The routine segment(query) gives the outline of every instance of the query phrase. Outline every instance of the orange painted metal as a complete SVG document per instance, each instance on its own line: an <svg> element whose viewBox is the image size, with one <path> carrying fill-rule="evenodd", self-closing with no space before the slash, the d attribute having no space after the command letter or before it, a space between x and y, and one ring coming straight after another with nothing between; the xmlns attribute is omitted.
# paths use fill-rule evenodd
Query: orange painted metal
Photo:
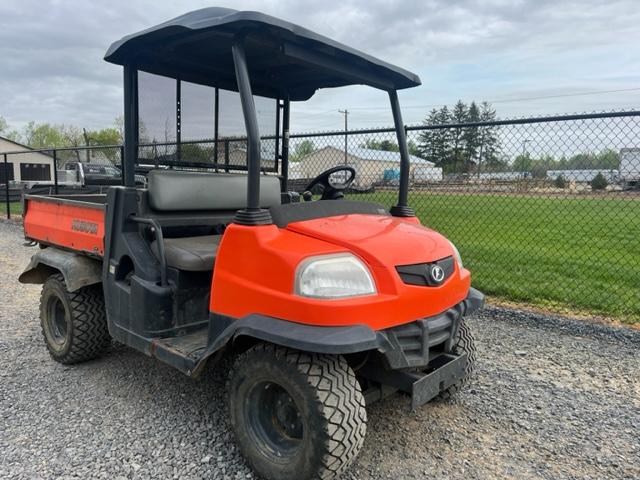
<svg viewBox="0 0 640 480"><path fill-rule="evenodd" d="M423 287L404 284L396 271L395 266L430 262L454 255L450 243L440 234L420 225L418 221L386 216L351 214L292 223L283 229L271 225L250 227L232 224L227 227L217 254L211 290L210 311L239 319L250 314L260 314L294 322L322 326L338 326L364 324L378 330L438 314L461 302L467 295L470 285L470 273L456 265L454 273L439 287ZM104 255L104 213L103 206L43 198L32 197L26 199L24 227L27 238L98 256ZM324 300L297 296L294 291L296 269L304 259L314 256L348 252L355 254L367 265L375 281L377 294L341 299Z"/></svg>
<svg viewBox="0 0 640 480"><path fill-rule="evenodd" d="M25 199L24 231L26 238L98 256L102 256L104 252L104 210L101 205L82 205L78 202L65 203L64 200L40 199L33 197Z"/></svg>
<svg viewBox="0 0 640 480"><path fill-rule="evenodd" d="M443 236L414 222L407 222L399 218L353 214L292 223L284 230L274 226L247 227L233 224L227 228L219 248L213 277L210 311L237 318L252 314L261 314L295 322L323 326L335 326L363 324L379 330L441 313L464 299L470 287L470 273L456 265L453 275L438 287L424 287L408 285L401 280L395 269L397 265L431 262L453 255L452 247ZM301 261L311 256L344 252L351 252L363 260L369 267L377 287L377 294L343 299L324 300L302 297L294 294L295 271Z"/></svg>

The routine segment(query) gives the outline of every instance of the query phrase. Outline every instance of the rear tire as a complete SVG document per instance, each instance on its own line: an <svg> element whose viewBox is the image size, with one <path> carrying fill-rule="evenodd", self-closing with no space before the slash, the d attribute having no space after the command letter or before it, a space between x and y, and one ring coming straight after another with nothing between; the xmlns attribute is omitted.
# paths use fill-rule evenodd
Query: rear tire
<svg viewBox="0 0 640 480"><path fill-rule="evenodd" d="M78 363L96 358L106 349L110 342L105 315L104 298L102 290L98 284L82 288L73 292L68 292L63 276L59 274L54 274L45 281L41 294L40 313L42 332L46 345L52 357L57 361L64 364Z"/></svg>
<svg viewBox="0 0 640 480"><path fill-rule="evenodd" d="M354 373L343 357L301 352L267 344L258 344L239 356L232 369L227 386L230 420L240 450L256 472L265 479L300 480L313 478L332 479L344 472L353 462L362 447L366 431L366 414L364 398Z"/></svg>
<svg viewBox="0 0 640 480"><path fill-rule="evenodd" d="M465 353L467 354L467 364L465 368L465 374L462 379L442 392L437 398L445 401L453 399L457 394L468 386L474 375L476 366L475 366L477 354L474 337L470 328L463 318L458 330L452 353L459 355Z"/></svg>

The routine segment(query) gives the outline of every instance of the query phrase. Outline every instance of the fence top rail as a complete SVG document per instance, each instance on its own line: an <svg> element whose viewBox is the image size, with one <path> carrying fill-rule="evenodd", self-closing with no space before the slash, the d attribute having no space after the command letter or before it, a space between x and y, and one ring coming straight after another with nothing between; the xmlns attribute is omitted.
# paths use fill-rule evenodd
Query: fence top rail
<svg viewBox="0 0 640 480"><path fill-rule="evenodd" d="M41 153L45 154L55 152L70 151L87 150L118 149L122 148L123 145L119 144L120 145L95 145L71 147L53 147L37 149L33 149L12 151L0 152L0 155L11 155L22 154Z"/></svg>
<svg viewBox="0 0 640 480"><path fill-rule="evenodd" d="M405 131L416 131L461 128L470 128L543 123L626 117L640 117L640 110L631 110L629 111L607 112L536 117L499 120L483 122L452 123L433 125L419 125L405 126ZM387 133L395 133L395 128L374 128L370 129L345 130L302 133L295 133L289 134L289 138L307 138L352 135L357 135ZM34 153L49 154L53 152L95 150L123 148L122 144L117 145L102 145L67 147L58 147L0 152L0 155L12 155ZM177 142L153 142L139 143L137 147L156 147L163 146L235 142L246 141L246 137L238 136L215 139L192 140ZM263 136L260 140L279 140L278 136Z"/></svg>
<svg viewBox="0 0 640 480"><path fill-rule="evenodd" d="M35 149L7 151L0 152L0 155L10 155L34 153L38 153L49 154L53 152L94 150L113 149L119 149L123 148L123 144L115 145L89 145L69 147L54 147ZM238 136L215 139L188 140L177 142L152 142L138 143L138 147L156 147L178 145L190 145L218 143L247 141L247 137ZM261 137L261 140L275 140L278 138L274 135Z"/></svg>
<svg viewBox="0 0 640 480"><path fill-rule="evenodd" d="M419 125L405 126L406 131L414 131L444 129L459 128L482 127L543 123L610 118L629 117L633 117L640 116L640 110L630 110L632 111L609 112L552 116L522 118L514 119L496 120L488 122L451 123L434 125ZM345 136L345 130L339 130L337 131L319 132L301 133L291 134L289 138L299 138L333 136ZM394 133L396 129L390 128L375 128L369 129L348 130L347 134L352 135L386 133Z"/></svg>

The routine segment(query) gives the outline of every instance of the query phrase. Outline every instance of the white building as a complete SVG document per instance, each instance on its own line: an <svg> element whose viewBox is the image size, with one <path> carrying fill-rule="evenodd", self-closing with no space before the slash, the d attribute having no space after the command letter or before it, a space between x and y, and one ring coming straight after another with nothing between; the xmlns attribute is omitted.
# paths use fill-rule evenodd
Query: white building
<svg viewBox="0 0 640 480"><path fill-rule="evenodd" d="M8 181L23 182L30 182L34 181L43 182L49 182L53 181L53 158L40 152L35 152L29 147L0 136L0 184L4 184ZM23 153L7 155L7 166L4 165L4 152L13 152L15 151L26 152Z"/></svg>
<svg viewBox="0 0 640 480"><path fill-rule="evenodd" d="M360 188L367 188L374 184L387 182L392 183L398 181L400 169L400 152L385 151L363 148L348 148L345 156L345 150L334 146L326 146L303 157L297 164L295 175L301 178L313 178L330 168L340 165L352 166L356 171L356 178L353 185ZM442 169L434 167L434 163L415 156L410 155L411 179L417 181L442 181Z"/></svg>
<svg viewBox="0 0 640 480"><path fill-rule="evenodd" d="M547 170L547 177L554 180L559 177L561 177L567 181L582 182L586 183L591 182L599 173L606 179L608 183L613 183L617 182L619 175L618 170L596 169L575 169L571 170Z"/></svg>

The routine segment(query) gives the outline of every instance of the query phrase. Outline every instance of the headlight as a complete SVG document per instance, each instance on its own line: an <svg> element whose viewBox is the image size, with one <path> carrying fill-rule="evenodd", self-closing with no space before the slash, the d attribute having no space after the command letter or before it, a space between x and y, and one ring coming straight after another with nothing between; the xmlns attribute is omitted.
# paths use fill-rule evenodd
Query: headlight
<svg viewBox="0 0 640 480"><path fill-rule="evenodd" d="M460 253L459 252L456 246L451 242L449 242L454 252L454 256L460 270L463 268L463 264Z"/></svg>
<svg viewBox="0 0 640 480"><path fill-rule="evenodd" d="M376 293L375 283L367 267L355 256L347 253L312 257L305 260L299 265L296 272L295 289L296 294L306 297L332 299L374 294Z"/></svg>

